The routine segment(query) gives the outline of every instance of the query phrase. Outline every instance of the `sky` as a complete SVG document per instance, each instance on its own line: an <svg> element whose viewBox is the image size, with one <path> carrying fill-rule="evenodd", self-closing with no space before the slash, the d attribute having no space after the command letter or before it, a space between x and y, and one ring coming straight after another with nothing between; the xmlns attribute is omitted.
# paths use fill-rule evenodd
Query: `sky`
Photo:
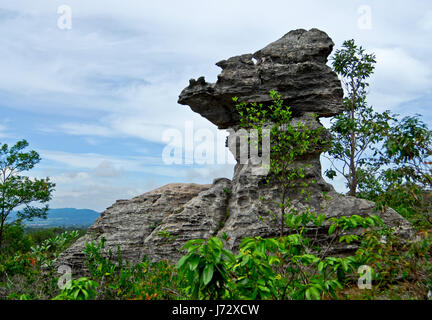
<svg viewBox="0 0 432 320"><path fill-rule="evenodd" d="M432 58L432 1L416 1L308 1L202 0L198 1L96 0L89 1L79 0L2 0L0 6L0 143L12 144L24 138L43 160L28 175L34 177L50 177L56 184L56 190L50 203L53 208L75 207L102 211L119 199L128 199L166 184L176 182L211 183L217 177L233 178L233 162L227 152L223 161L189 164L186 160L199 144L207 145L212 137L202 138L198 133L192 150L186 149L181 156L183 163L166 165L162 156L168 142L164 137L168 130L176 130L186 136L186 127L193 127L193 132L212 132L215 146L224 142L216 127L186 106L177 104L179 93L188 85L189 79L204 76L208 82L215 82L221 70L214 63L232 56L255 52L292 30L317 28L326 32L335 41L335 49L340 48L344 40L353 39L367 51L375 53L377 58L375 74L370 80L369 103L378 111L390 110L401 115L421 114L425 122L432 127ZM344 191L343 180L333 181L337 190Z"/></svg>

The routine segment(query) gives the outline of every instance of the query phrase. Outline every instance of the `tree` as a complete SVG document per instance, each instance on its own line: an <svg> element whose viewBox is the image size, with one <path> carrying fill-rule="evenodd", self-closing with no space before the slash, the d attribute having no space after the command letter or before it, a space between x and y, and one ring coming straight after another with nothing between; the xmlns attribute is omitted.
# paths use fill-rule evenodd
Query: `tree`
<svg viewBox="0 0 432 320"><path fill-rule="evenodd" d="M419 115L405 117L400 120L396 120L389 125L389 129L381 144L381 148L377 152L374 158L369 161L367 176L359 185L359 196L376 202L379 208L392 207L416 226L425 226L430 227L432 223L432 168L431 164L432 148L432 132L421 119Z"/></svg>
<svg viewBox="0 0 432 320"><path fill-rule="evenodd" d="M346 110L341 114L333 118L330 130L333 136L332 145L328 153L331 167L325 174L331 179L339 173L346 179L350 195L375 201L379 210L383 210L387 207L391 207L416 225L432 225L432 185L430 156L432 156L432 133L418 115L401 118L397 115L386 111L382 113L375 112L366 102L367 89L369 85L366 80L374 73L375 55L367 54L363 48L356 45L353 40L344 41L342 50L337 50L333 58L333 70L341 76L346 92L343 102Z"/></svg>
<svg viewBox="0 0 432 320"><path fill-rule="evenodd" d="M31 205L36 202L45 204L51 200L51 195L54 190L55 184L50 182L49 178L43 179L32 179L19 173L31 170L41 159L39 155L36 151L23 152L29 145L25 139L17 142L14 146L10 147L6 144L0 144L0 253L2 249L3 239L3 232L7 218L14 209L18 209L18 216L19 220L31 220L34 218L46 218L48 210L48 204L41 208Z"/></svg>
<svg viewBox="0 0 432 320"><path fill-rule="evenodd" d="M240 116L240 126L246 130L253 129L258 130L258 136L263 137L264 133L263 128L269 128L270 140L270 159L269 172L265 178L267 185L277 185L281 193L279 201L274 199L270 201L279 208L280 232L281 238L285 233L285 220L292 204L291 196L296 192L301 195L308 201L308 197L307 187L309 186L305 177L306 170L310 164L301 164L298 160L319 150L325 150L328 146L328 142L323 133L323 128L319 126L315 128L313 125L316 120L316 115L311 115L309 119L304 119L304 121L294 121L290 107L285 105L281 95L275 91L271 91L270 96L273 101L270 105L266 106L262 104L254 103L239 102L237 96L233 99L236 103L236 109ZM258 149L257 155L260 150L259 141L254 141L250 140L251 148Z"/></svg>
<svg viewBox="0 0 432 320"><path fill-rule="evenodd" d="M373 74L375 61L375 54L367 54L363 48L357 46L353 40L344 41L342 50L337 50L333 58L333 69L342 79L345 89L345 96L343 100L345 111L341 114L335 117L332 121L331 131L334 137L332 146L329 152L332 169L326 171L326 175L330 178L336 176L338 171L347 181L347 185L349 189L349 195L356 196L358 186L364 176L363 167L367 162L368 156L367 152L371 150L378 143L389 128L388 122L393 118L389 111L381 113L374 112L372 107L368 106L366 101L367 89L369 85L367 79Z"/></svg>
<svg viewBox="0 0 432 320"><path fill-rule="evenodd" d="M432 175L430 158L432 155L432 132L420 118L420 114L413 116L408 116L399 121L391 127L388 134L385 138L384 151L380 153L381 157L379 159L380 163L384 165L390 166L393 171L399 171L401 176L404 177L405 182L418 184L424 189L432 190Z"/></svg>

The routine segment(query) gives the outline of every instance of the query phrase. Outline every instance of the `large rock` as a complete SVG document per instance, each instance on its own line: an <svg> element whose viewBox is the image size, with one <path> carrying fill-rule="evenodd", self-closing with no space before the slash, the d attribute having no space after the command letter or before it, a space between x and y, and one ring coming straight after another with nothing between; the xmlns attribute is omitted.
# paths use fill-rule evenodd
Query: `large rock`
<svg viewBox="0 0 432 320"><path fill-rule="evenodd" d="M228 218L229 192L232 182L228 179L217 179L209 189L202 192L196 197L192 199L179 210L172 214L162 221L162 224L145 238L143 250L153 261L164 260L176 260L179 256L182 245L189 240L196 239L207 239L218 234L223 227L224 221Z"/></svg>
<svg viewBox="0 0 432 320"><path fill-rule="evenodd" d="M109 208L108 207L88 230L85 236L81 238L62 254L56 262L56 265L68 265L72 268L74 275L82 275L84 270L84 260L85 256L82 252L87 242L94 242L98 243L102 238L106 239L105 247L107 251L111 249L113 253L117 253L117 245L119 245L125 259L134 262L140 261L143 257L144 253L143 249L145 240L153 231L159 227L166 218L181 211L185 204L195 197L201 192L209 189L212 185L183 184L173 183L162 187L129 200L119 200Z"/></svg>
<svg viewBox="0 0 432 320"><path fill-rule="evenodd" d="M107 209L89 230L87 235L80 239L63 254L56 263L71 265L76 275L83 272L83 250L87 241L98 241L104 236L107 247L115 251L118 243L126 260L138 263L146 254L152 261L167 260L176 261L182 254L180 248L187 240L225 235L228 239L227 246L235 251L244 237L270 237L280 235L280 220L277 216L278 208L273 202L281 202L281 189L279 185L265 183L266 176L254 174L257 164L239 162L236 140L229 139L228 147L237 160L232 181L225 179L216 179L212 185L176 184L166 186L130 200L117 201L113 206ZM307 123L315 128L323 126L311 114L323 117L337 115L344 110L342 103L343 91L337 75L326 65L327 59L333 48L333 42L324 32L314 29L291 31L279 40L256 52L231 58L217 63L223 70L215 84L206 83L204 78L190 81L190 85L181 92L179 103L189 105L193 111L197 112L221 128L229 128L233 135L239 128L239 120L232 97L237 96L242 101L256 102L266 104L271 102L269 92L274 89L281 94L285 102L293 111L293 123ZM306 201L304 197L295 186L289 193L293 208L300 211L308 209L334 217L356 215L365 216L375 214L375 203L339 194L321 177L320 150L316 150L298 161L297 165L306 166L304 182L309 184L310 200ZM402 237L410 237L412 230L408 222L391 209L379 214L383 221L397 230ZM354 245L338 244L331 247L327 254L341 254L355 249ZM323 244L330 239L325 226L317 230L312 230Z"/></svg>
<svg viewBox="0 0 432 320"><path fill-rule="evenodd" d="M327 59L333 48L334 44L327 34L317 29L307 30L295 30L288 33L280 39L253 54L246 54L234 57L221 61L215 64L222 68L222 72L218 77L218 81L214 84L207 83L203 77L196 80L192 79L189 86L182 91L178 103L190 106L192 110L198 113L215 124L222 130L238 124L238 115L234 108L232 99L235 95L242 101L267 103L271 102L269 91L274 90L279 92L295 114L301 114L307 112L313 112L323 117L333 116L340 113L344 110L342 103L343 91L337 75L326 65Z"/></svg>

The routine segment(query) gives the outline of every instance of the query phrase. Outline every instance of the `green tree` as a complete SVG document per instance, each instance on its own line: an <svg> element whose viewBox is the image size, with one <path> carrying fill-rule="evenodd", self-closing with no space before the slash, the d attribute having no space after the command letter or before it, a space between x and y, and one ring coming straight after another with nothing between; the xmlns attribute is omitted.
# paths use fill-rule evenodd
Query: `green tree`
<svg viewBox="0 0 432 320"><path fill-rule="evenodd" d="M377 202L379 208L392 207L416 226L425 226L430 227L432 223L432 168L431 164L432 148L432 132L421 119L419 115L405 117L391 123L387 135L383 137L381 147L370 162L367 171L367 178L360 183L358 196Z"/></svg>
<svg viewBox="0 0 432 320"><path fill-rule="evenodd" d="M398 171L404 179L404 182L419 184L423 189L432 189L432 172L431 168L432 144L432 132L420 118L420 114L415 116L407 116L393 125L390 129L388 134L385 138L384 148L379 159L380 164L389 166L394 171Z"/></svg>
<svg viewBox="0 0 432 320"><path fill-rule="evenodd" d="M366 99L368 84L367 79L373 74L376 62L375 55L366 53L362 47L358 47L352 39L344 42L341 50L337 50L333 58L333 69L340 76L345 88L345 96L343 100L345 111L332 120L331 132L334 138L332 146L329 152L332 168L326 171L327 177L332 178L339 172L346 179L349 190L349 195L356 196L359 183L364 176L364 167L368 160L368 152L378 143L389 128L388 122L392 119L390 112L378 113L373 111L372 107L367 105Z"/></svg>
<svg viewBox="0 0 432 320"><path fill-rule="evenodd" d="M38 203L46 204L51 198L55 185L49 181L49 178L43 179L32 179L26 176L21 175L21 173L32 169L41 159L39 155L36 151L24 151L29 145L25 139L17 142L14 146L10 147L6 144L0 144L0 251L1 253L3 242L3 232L7 218L14 209L18 209L18 218L21 220L31 220L34 218L46 218L48 208L48 204L41 208L33 206L33 203Z"/></svg>
<svg viewBox="0 0 432 320"><path fill-rule="evenodd" d="M299 163L298 160L307 155L316 152L316 150L325 150L328 146L328 142L324 137L322 127L316 125L316 115L312 115L303 121L294 121L290 107L285 105L281 95L275 91L271 91L270 96L273 101L269 106L264 106L263 104L242 102L238 104L238 98L232 99L237 103L236 108L240 116L240 123L241 127L247 130L252 129L256 129L261 137L266 133L262 130L269 127L270 141L270 159L269 172L266 178L266 185L277 185L281 193L280 201L274 200L270 200L279 208L280 226L280 236L285 235L285 219L292 204L290 196L296 191L303 195L308 201L308 194L306 190L308 186L305 180L305 172L309 165ZM259 141L248 141L252 144L251 148L259 148Z"/></svg>
<svg viewBox="0 0 432 320"><path fill-rule="evenodd" d="M325 174L331 179L339 173L346 179L350 195L363 198L377 202L379 209L383 210L387 207L392 207L415 224L431 224L432 220L432 184L430 160L432 153L432 133L418 115L401 118L397 115L389 112L377 113L366 102L368 84L367 80L373 73L376 61L374 54L367 54L363 48L357 46L353 40L345 41L341 50L337 50L333 58L333 69L341 77L345 87L344 105L346 110L332 120L331 131L333 138L332 146L328 153L331 167Z"/></svg>

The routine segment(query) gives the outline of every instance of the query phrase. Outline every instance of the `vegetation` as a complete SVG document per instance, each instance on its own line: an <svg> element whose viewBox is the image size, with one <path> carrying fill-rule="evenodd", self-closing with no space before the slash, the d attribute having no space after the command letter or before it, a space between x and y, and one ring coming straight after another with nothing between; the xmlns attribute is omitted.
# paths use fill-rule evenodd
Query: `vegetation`
<svg viewBox="0 0 432 320"><path fill-rule="evenodd" d="M293 122L290 109L275 90L270 93L273 103L266 106L236 101L242 128L257 129L262 138L265 133L262 128L269 128L271 136L271 159L266 184L278 184L281 196L272 200L275 210L272 214L280 229L279 236L274 238L247 238L242 240L238 252L228 251L225 238L196 239L188 242L180 249L183 255L176 264L165 261L154 263L145 257L135 265L123 260L120 246L114 252L105 246L105 240L87 243L85 250L87 276L76 279L71 279L60 285L62 279L52 261L84 232L56 229L27 231L20 220L9 224L2 222L2 250L0 254L0 299L47 299L70 300L109 299L228 299L274 299L281 300L308 299L430 299L432 291L432 235L431 231L432 183L430 164L432 133L418 115L400 119L389 112L376 113L366 103L367 78L374 72L375 55L367 54L351 40L344 43L343 49L337 51L333 60L333 69L344 78L346 85L345 112L333 120L331 130L334 138L331 144L323 139L322 129L312 126L313 121ZM328 217L307 207L303 210L292 209L293 196L307 204L310 200L309 185L306 178L307 165L300 166L297 160L317 150L327 150L334 167L326 171L330 178L339 173L346 179L350 195L377 202L377 214L372 216ZM28 144L21 142L10 149L4 144L1 149L3 207L2 220L17 203L29 205L31 199L46 203L54 186L47 180L31 180L16 173L31 169L40 159L35 152L21 153ZM394 230L383 224L380 214L391 206L411 222L416 229L416 236L411 239L400 239ZM331 254L334 246L341 243L356 244L359 248L350 254L339 255ZM29 207L22 212L23 219L43 215L43 211ZM365 271L371 270L371 287L358 286ZM329 241L322 243L317 236L317 229L326 230ZM163 229L160 235L169 239L173 236ZM260 150L260 143L252 145Z"/></svg>
<svg viewBox="0 0 432 320"><path fill-rule="evenodd" d="M44 204L48 203L55 186L55 184L49 182L49 178L43 179L31 179L27 177L19 174L31 169L41 160L39 155L36 151L23 152L29 145L27 141L23 140L17 142L14 146L10 147L6 144L0 144L0 254L2 250L3 240L3 235L6 219L15 208L21 208L18 212L18 218L21 220L31 220L34 218L45 218L48 210L48 206L41 208L33 206L33 203L38 202Z"/></svg>
<svg viewBox="0 0 432 320"><path fill-rule="evenodd" d="M5 246L0 258L0 298L21 299L49 299L60 290L57 285L58 276L53 263L56 258L72 243L85 233L85 230L78 230L66 231L60 228L33 230L26 230L20 221L5 226Z"/></svg>
<svg viewBox="0 0 432 320"><path fill-rule="evenodd" d="M240 102L236 107L240 116L240 123L243 128L258 130L258 137L264 134L263 128L270 127L270 149L270 163L269 170L266 180L267 185L276 184L281 191L281 197L279 202L272 199L271 202L275 203L280 209L279 217L280 225L280 236L283 236L285 232L285 216L288 210L291 206L291 200L288 196L291 190L300 188L300 193L306 195L305 200L307 202L307 189L308 185L304 182L305 172L307 169L307 164L301 165L297 161L317 149L323 149L327 143L322 137L322 132L323 128L310 128L310 124L299 122L292 125L292 113L289 107L284 106L281 96L273 90L270 95L274 102L268 106L263 106L263 104ZM259 148L259 139L256 141L247 141L252 144L252 148ZM238 98L234 98L234 102L238 102Z"/></svg>
<svg viewBox="0 0 432 320"><path fill-rule="evenodd" d="M381 113L375 112L366 102L368 84L367 79L374 73L375 55L366 53L362 47L358 47L353 40L345 41L341 50L337 50L333 58L333 70L340 75L345 86L346 95L344 99L345 111L332 120L331 132L333 136L331 147L328 152L328 157L332 165L326 172L327 176L332 179L339 173L346 179L349 190L349 195L371 200L377 202L377 209L382 210L391 207L418 227L430 228L432 220L431 212L432 170L431 164L432 148L432 132L421 119L420 115L408 116L401 119L397 114L393 114L388 111Z"/></svg>
<svg viewBox="0 0 432 320"><path fill-rule="evenodd" d="M54 299L77 300L100 299L250 299L364 299L388 298L395 299L427 299L432 286L432 239L430 234L422 233L418 242L403 242L392 235L392 231L382 225L377 217L369 219L354 216L350 218L333 220L329 231L340 241L353 241L354 237L344 236L342 232L360 225L368 230L362 235L361 247L350 257L325 257L307 253L307 238L298 233L273 239L251 238L243 240L237 255L225 249L223 240L216 238L205 240L192 240L184 246L186 253L175 266L167 262L151 263L147 258L135 265L130 265L122 260L120 250L115 254L105 250L104 239L98 243L88 243L85 251L89 276L66 282L62 290L58 287L59 276L54 271L50 262L76 238L76 234L69 232L35 247L29 252L17 255L1 262L2 299ZM373 287L369 290L360 290L357 286L359 265L370 265L373 271ZM299 229L309 219L295 219L291 216ZM310 221L318 221L311 214ZM382 241L384 235L387 241Z"/></svg>
<svg viewBox="0 0 432 320"><path fill-rule="evenodd" d="M382 113L374 112L372 107L368 106L366 98L369 85L367 81L374 71L376 61L374 54L367 54L363 48L357 46L353 40L344 41L342 50L337 50L333 58L333 69L342 79L346 94L343 101L346 110L341 114L336 116L332 119L331 132L333 136L333 142L329 152L332 168L326 172L331 179L339 173L346 179L349 190L349 195L356 196L359 184L365 181L364 167L368 162L368 155L367 151L371 150L375 151L378 143L386 133L389 128L388 122L392 118L388 111Z"/></svg>
<svg viewBox="0 0 432 320"><path fill-rule="evenodd" d="M359 186L359 196L376 202L381 211L390 206L411 222L415 226L421 229L430 229L432 224L432 182L430 158L432 154L432 133L418 115L414 116L408 116L399 121L393 120L386 135L382 138L382 146L365 167L364 174L365 178Z"/></svg>

